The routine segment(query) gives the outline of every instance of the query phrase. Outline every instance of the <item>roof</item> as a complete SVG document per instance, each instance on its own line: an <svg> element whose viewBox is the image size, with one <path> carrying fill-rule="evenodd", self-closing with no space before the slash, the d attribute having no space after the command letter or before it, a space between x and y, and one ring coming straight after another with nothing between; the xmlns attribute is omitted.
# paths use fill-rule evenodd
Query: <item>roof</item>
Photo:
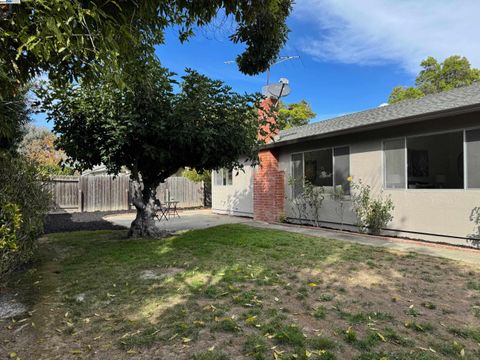
<svg viewBox="0 0 480 360"><path fill-rule="evenodd" d="M418 99L409 100L364 111L354 113L302 126L280 131L273 142L265 147L274 147L311 139L330 137L346 133L350 133L418 121L439 117L480 110L480 82L472 85L426 96Z"/></svg>

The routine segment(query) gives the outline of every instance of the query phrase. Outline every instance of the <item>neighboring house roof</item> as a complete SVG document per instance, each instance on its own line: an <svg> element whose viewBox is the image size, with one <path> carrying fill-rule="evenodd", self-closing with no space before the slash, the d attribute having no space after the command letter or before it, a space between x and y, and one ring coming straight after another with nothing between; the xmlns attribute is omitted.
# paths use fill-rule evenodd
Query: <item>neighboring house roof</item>
<svg viewBox="0 0 480 360"><path fill-rule="evenodd" d="M480 110L480 82L472 85L426 96L418 99L404 101L397 103L346 115L302 126L280 131L271 143L267 144L266 148L285 145L310 139L330 137L347 133L351 133L394 125L425 120L437 117L452 115Z"/></svg>

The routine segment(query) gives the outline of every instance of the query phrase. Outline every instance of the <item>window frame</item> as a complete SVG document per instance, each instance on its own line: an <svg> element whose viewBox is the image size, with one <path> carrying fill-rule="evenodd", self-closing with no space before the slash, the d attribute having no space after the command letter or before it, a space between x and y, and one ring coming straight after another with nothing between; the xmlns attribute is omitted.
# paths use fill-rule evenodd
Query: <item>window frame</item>
<svg viewBox="0 0 480 360"><path fill-rule="evenodd" d="M335 156L334 152L336 148L348 148L349 155L348 157L348 161L350 172L351 172L351 144L346 144L344 145L333 146L317 148L301 151L294 152L290 153L290 174L293 178L294 172L294 162L291 158L295 155L302 155L302 165L303 163L302 170L303 170L302 177L302 186L306 185L305 184L305 158L304 154L310 152L320 151L325 150L331 150L332 158L332 185L328 186L323 186L324 188L329 189L333 189L335 185ZM290 186L291 188L291 195L293 199L295 197L294 190L295 192L294 186ZM350 196L349 194L345 196Z"/></svg>
<svg viewBox="0 0 480 360"><path fill-rule="evenodd" d="M225 168L221 168L217 170L215 170L215 177L214 182L215 186L233 186L233 170L230 170ZM228 180L228 173L231 173L231 177L230 178L231 182L229 185ZM217 183L219 178L221 180L221 184L219 184ZM225 178L225 171L227 172L227 176ZM224 182L225 179L225 184Z"/></svg>
<svg viewBox="0 0 480 360"><path fill-rule="evenodd" d="M480 188L468 188L467 174L468 175L467 149L466 132L473 130L480 130L479 126L475 126L471 127L467 127L458 129L443 130L398 137L384 138L382 140L382 178L383 176L382 190L387 191L400 191L423 192L431 192L440 191L444 192L473 191L480 191ZM408 139L412 138L432 136L446 134L450 133L462 133L463 169L463 188L445 188L423 189L418 189L408 188ZM405 188L387 188L386 184L385 143L386 141L404 140L404 163Z"/></svg>

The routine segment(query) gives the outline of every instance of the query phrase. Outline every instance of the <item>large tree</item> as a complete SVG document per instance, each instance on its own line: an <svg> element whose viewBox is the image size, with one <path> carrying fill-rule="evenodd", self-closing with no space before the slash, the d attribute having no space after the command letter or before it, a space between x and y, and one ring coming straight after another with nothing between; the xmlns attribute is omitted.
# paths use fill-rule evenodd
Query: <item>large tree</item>
<svg viewBox="0 0 480 360"><path fill-rule="evenodd" d="M247 74L255 74L265 71L286 42L288 33L286 19L291 10L293 0L262 0L253 2L246 0L211 0L207 1L161 0L88 0L34 0L11 5L0 5L0 121L0 144L9 143L18 135L19 125L16 118L8 116L12 108L12 99L20 107L18 100L21 90L36 76L45 72L53 84L58 85L73 81L97 79L108 77L119 86L125 86L123 66L141 48L144 57L154 58L154 46L163 43L165 31L169 28L178 28L179 39L184 42L194 35L195 30L206 25L219 16L229 17L237 24L230 37L231 42L244 44L244 50L236 58L240 71Z"/></svg>
<svg viewBox="0 0 480 360"><path fill-rule="evenodd" d="M72 1L58 0L34 0L15 5L0 5L0 57L6 64L10 76L24 83L42 71L47 71L51 79L66 78L72 79L80 76L106 74L118 76L121 66L124 59L129 57L132 48L141 45L148 55L153 56L153 46L164 42L164 31L171 26L179 29L179 37L183 42L194 34L194 30L211 22L219 15L229 17L235 21L236 27L230 37L232 42L245 44L244 50L236 59L241 71L247 74L255 74L265 71L286 42L288 31L285 21L291 10L293 0L262 0L253 2L245 0L211 0L207 1L161 0L128 0L116 1L108 0Z"/></svg>
<svg viewBox="0 0 480 360"><path fill-rule="evenodd" d="M86 169L102 163L114 174L124 166L131 170L135 186L132 193L133 203L137 210L137 216L130 229L130 236L160 236L152 218L157 185L181 168L209 169L243 167L238 160L240 156L246 156L254 163L260 142L257 135L259 123L256 105L259 99L257 95L239 95L220 81L212 80L192 70L187 70L180 83L178 92L173 91L174 75L154 61L141 59L129 66L137 70L128 72L126 87L120 88L107 79L96 83L82 82L62 88L55 88L40 94L44 100L49 119L54 121L54 131L59 134L58 144L71 159L71 164L80 169Z"/></svg>
<svg viewBox="0 0 480 360"><path fill-rule="evenodd" d="M422 69L416 77L415 87L410 87L398 86L393 89L389 97L389 103L394 103L405 100L419 98L427 95L449 90L460 87L470 85L474 82L480 80L480 70L473 68L467 58L455 55L447 58L441 64L434 57L429 57L421 62Z"/></svg>
<svg viewBox="0 0 480 360"><path fill-rule="evenodd" d="M310 120L314 118L316 115L312 110L309 104L304 100L302 100L296 103L292 103L287 105L281 101L280 101L278 105L277 120L277 124L280 129L286 129L294 127L308 124Z"/></svg>

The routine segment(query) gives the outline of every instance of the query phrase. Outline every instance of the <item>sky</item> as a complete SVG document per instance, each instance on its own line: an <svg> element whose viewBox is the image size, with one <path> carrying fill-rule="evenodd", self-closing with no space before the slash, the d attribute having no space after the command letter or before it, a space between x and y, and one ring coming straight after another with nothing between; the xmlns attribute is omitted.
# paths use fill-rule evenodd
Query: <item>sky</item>
<svg viewBox="0 0 480 360"><path fill-rule="evenodd" d="M345 114L375 107L386 102L393 87L398 85L413 86L422 59L432 55L440 61L453 54L466 56L475 67L480 67L480 43L477 38L480 33L480 22L477 17L480 12L480 0L297 0L288 22L290 30L289 39L280 55L301 57L271 67L271 82L276 82L281 78L288 78L292 93L283 99L287 103L306 100L317 115L313 121L319 121ZM235 64L225 64L242 51L243 46L232 44L228 39L235 26L231 20L220 17L215 23L196 31L196 36L182 45L175 30L167 31L165 44L158 46L155 51L163 65L181 76L186 68L192 68L212 78L222 80L238 92L258 92L266 82L267 75L247 76L239 72ZM43 115L35 116L34 123L52 128L47 124Z"/></svg>

